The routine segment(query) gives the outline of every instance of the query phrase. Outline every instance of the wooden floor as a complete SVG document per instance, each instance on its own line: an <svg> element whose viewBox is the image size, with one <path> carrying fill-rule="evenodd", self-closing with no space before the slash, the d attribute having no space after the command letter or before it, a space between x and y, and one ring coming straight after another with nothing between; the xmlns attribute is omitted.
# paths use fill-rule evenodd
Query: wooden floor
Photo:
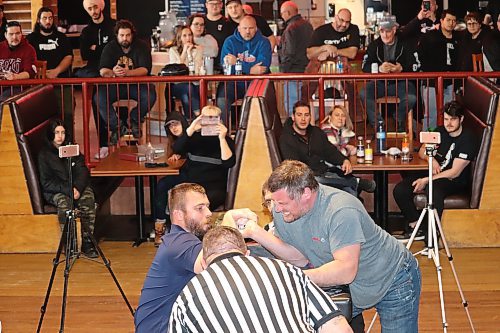
<svg viewBox="0 0 500 333"><path fill-rule="evenodd" d="M85 259L78 259L70 274L70 280L65 332L133 332L133 319L121 297L110 275L105 267ZM0 254L0 317L4 333L35 332L52 267L53 254ZM452 249L456 269L466 298L469 303L470 312L477 332L500 332L500 248L488 249ZM133 307L137 306L143 280L156 250L151 243L144 244L138 248L132 248L129 242L107 242L100 244ZM420 311L420 332L442 332L436 272L433 262L424 257L418 258L423 274L423 284ZM448 261L445 256L441 256L443 268L443 283L445 292L446 314L450 332L471 332ZM56 332L59 328L61 299L63 284L62 264L59 268L41 332ZM365 312L365 320L367 324L371 319L373 311ZM378 324L372 332L380 332ZM422 243L416 243L414 247L418 249Z"/></svg>

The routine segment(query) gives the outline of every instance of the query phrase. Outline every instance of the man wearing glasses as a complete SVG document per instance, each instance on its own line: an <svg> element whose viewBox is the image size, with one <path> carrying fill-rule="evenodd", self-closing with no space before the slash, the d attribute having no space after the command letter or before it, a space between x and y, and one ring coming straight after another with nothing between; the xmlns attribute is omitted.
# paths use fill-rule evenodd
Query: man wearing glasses
<svg viewBox="0 0 500 333"><path fill-rule="evenodd" d="M223 5L222 1L218 0L207 0L205 5L207 9L207 13L204 18L205 20L205 29L206 33L212 35L216 39L218 47L218 52L217 56L214 61L214 65L220 72L220 52L225 39L233 33L233 31L226 17L222 16L222 11Z"/></svg>

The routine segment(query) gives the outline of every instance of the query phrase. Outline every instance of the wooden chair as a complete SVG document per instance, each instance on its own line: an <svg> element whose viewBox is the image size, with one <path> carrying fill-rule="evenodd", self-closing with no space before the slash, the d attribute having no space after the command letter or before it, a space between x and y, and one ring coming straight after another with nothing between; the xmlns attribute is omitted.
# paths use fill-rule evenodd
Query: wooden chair
<svg viewBox="0 0 500 333"><path fill-rule="evenodd" d="M407 136L411 148L413 141L413 110L409 110L407 113L407 117L406 121L407 123L405 132L405 128L398 128L393 132L387 132L385 136L389 139L402 139ZM400 98L393 96L387 96L385 97L381 97L376 99L377 111L379 114L383 114L382 108L383 104L396 104L396 107L400 102Z"/></svg>
<svg viewBox="0 0 500 333"><path fill-rule="evenodd" d="M44 79L46 78L47 62L48 61L36 60L35 61L36 72L35 77L37 79Z"/></svg>
<svg viewBox="0 0 500 333"><path fill-rule="evenodd" d="M483 54L481 53L479 54L472 54L473 71L476 72L484 72Z"/></svg>

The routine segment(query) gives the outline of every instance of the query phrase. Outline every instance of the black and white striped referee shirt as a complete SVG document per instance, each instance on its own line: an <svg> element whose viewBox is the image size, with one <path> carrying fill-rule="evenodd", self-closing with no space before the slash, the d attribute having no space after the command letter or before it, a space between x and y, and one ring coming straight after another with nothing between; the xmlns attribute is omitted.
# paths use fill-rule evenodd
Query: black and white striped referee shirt
<svg viewBox="0 0 500 333"><path fill-rule="evenodd" d="M327 321L341 314L337 307L323 291L316 285L298 268L279 260L248 256L232 253L216 258L208 268L189 282L178 297L171 312L169 332L225 332L229 333L250 332L314 332Z"/></svg>

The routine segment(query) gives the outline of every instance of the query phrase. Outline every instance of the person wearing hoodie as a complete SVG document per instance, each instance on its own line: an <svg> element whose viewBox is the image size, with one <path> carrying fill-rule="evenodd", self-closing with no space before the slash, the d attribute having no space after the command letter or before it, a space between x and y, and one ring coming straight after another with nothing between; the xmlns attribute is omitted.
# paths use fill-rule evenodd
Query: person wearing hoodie
<svg viewBox="0 0 500 333"><path fill-rule="evenodd" d="M378 72L385 73L417 72L419 66L414 51L403 38L398 37L397 30L399 25L396 21L395 16L385 16L380 22L379 26L380 32L380 37L369 44L368 48L363 60L362 67L363 72L368 73L372 72L372 65L377 63ZM365 88L361 90L360 95L361 101L366 102L366 112L369 123L375 128L378 121L383 121L382 114L375 114L377 98L388 96L397 96L399 101L395 118L397 121L397 131L405 128L406 115L409 110L413 109L416 103L416 88L414 82L404 80L377 80L367 82Z"/></svg>
<svg viewBox="0 0 500 333"><path fill-rule="evenodd" d="M212 210L224 204L227 193L227 183L228 169L234 166L235 162L235 147L234 142L228 134L228 131L222 122L216 125L216 133L213 135L202 135L201 131L202 127L201 121L203 116L216 117L220 117L221 110L215 106L210 105L204 107L201 111L201 115L193 120L191 124L175 141L173 145L173 153L186 157L186 161L182 167L178 176L170 176L162 178L158 183L156 194L157 202L162 204L156 206L156 217L165 219L165 229L170 229L170 220L166 212L168 197L168 191L176 185L181 183L190 182L199 184L205 189L210 203L210 209Z"/></svg>
<svg viewBox="0 0 500 333"><path fill-rule="evenodd" d="M178 111L173 111L168 114L165 123L165 130L167 134L167 141L166 148L167 160L170 164L182 158L185 158L185 155L178 154L174 152L174 144L185 132L188 126L187 120ZM164 234L166 229L166 220L167 218L165 208L167 205L167 195L165 195L170 187L170 180L177 182L177 179L173 179L169 176L162 179L158 185L157 192L160 194L155 196L155 210L156 214L155 227L155 237L154 244L158 247L161 242L161 238Z"/></svg>
<svg viewBox="0 0 500 333"><path fill-rule="evenodd" d="M98 254L89 237L93 233L96 215L96 211L94 193L90 185L90 174L85 164L84 158L81 154L72 158L72 162L71 173L74 187L70 189L68 164L67 160L59 157L59 147L67 145L70 140L63 121L59 119L53 119L50 123L47 129L46 142L38 156L38 167L40 178L40 183L44 198L49 203L57 207L58 218L62 231L66 222L66 212L72 208L79 209L82 226L81 231L82 241L81 250L84 255L91 258L97 258ZM74 199L74 207L71 207L71 199Z"/></svg>
<svg viewBox="0 0 500 333"><path fill-rule="evenodd" d="M243 75L260 75L269 73L270 69L272 54L271 44L267 38L263 36L257 28L255 18L247 15L242 18L237 29L234 34L226 39L223 45L221 53L221 65L225 64L231 68L231 74L235 74L235 66L237 61L241 62ZM238 82L229 82L219 84L217 91L217 105L222 111L222 119L229 125L229 111L234 101L244 97L246 90L246 84L243 80Z"/></svg>
<svg viewBox="0 0 500 333"><path fill-rule="evenodd" d="M0 72L2 73L1 78L5 80L16 80L29 79L35 77L35 66L36 54L35 50L22 35L22 31L21 24L17 21L9 21L6 26L6 31L4 35L6 39L2 42L0 42ZM2 102L9 97L21 91L21 87L13 85L12 87L4 86L1 92L0 102Z"/></svg>

